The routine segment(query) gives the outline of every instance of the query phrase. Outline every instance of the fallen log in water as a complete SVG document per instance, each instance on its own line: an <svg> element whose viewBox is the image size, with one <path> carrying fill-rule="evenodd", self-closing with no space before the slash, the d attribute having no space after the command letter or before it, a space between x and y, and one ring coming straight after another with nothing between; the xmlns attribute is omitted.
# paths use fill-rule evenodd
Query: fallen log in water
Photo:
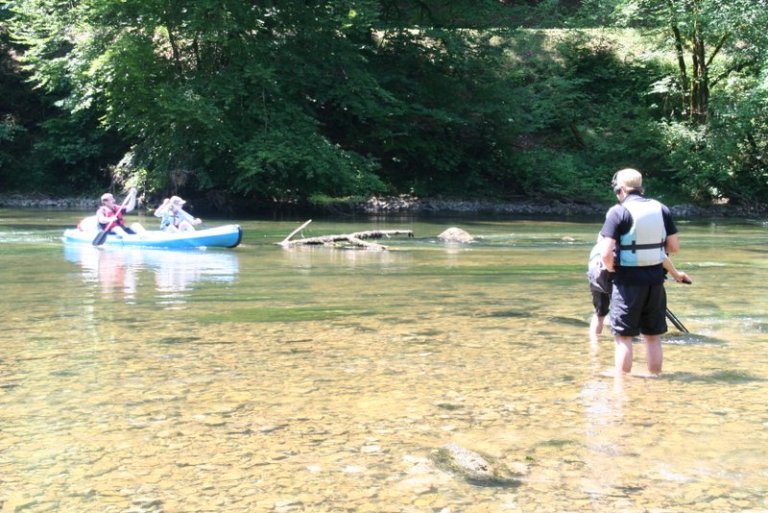
<svg viewBox="0 0 768 513"><path fill-rule="evenodd" d="M346 234L328 235L291 240L293 236L309 224L312 220L309 220L295 230L278 244L286 248L301 245L320 245L343 248L349 246L362 248L370 250L385 250L389 248L381 244L366 241L366 239L374 239L389 238L393 236L406 235L413 238L413 232L410 230L374 230L350 233Z"/></svg>

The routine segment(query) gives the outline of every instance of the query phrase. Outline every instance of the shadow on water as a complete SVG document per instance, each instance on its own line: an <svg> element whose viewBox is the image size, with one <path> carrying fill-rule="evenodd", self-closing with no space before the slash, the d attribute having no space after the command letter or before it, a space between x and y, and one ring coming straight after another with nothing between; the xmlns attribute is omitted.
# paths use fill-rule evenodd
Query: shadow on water
<svg viewBox="0 0 768 513"><path fill-rule="evenodd" d="M556 324L582 328L589 326L589 322L583 319L573 317L557 316L542 316L532 312L515 310L501 310L476 314L475 317L484 318L534 318Z"/></svg>
<svg viewBox="0 0 768 513"><path fill-rule="evenodd" d="M726 345L727 341L713 337L691 333L684 333L677 331L669 331L664 337L664 343L672 345L712 345L721 346Z"/></svg>
<svg viewBox="0 0 768 513"><path fill-rule="evenodd" d="M165 337L158 340L157 339L157 343L165 345L172 345L192 343L196 342L202 338L195 336L188 337L184 337L178 336L180 337Z"/></svg>
<svg viewBox="0 0 768 513"><path fill-rule="evenodd" d="M589 326L589 322L582 319L570 317L558 316L545 316L544 318L546 321L562 325L577 327L581 328Z"/></svg>
<svg viewBox="0 0 768 513"><path fill-rule="evenodd" d="M525 311L511 310L503 310L501 311L496 311L481 313L476 314L476 317L485 318L528 318L533 315L529 312Z"/></svg>
<svg viewBox="0 0 768 513"><path fill-rule="evenodd" d="M556 438L552 439L545 440L535 445L542 447L561 448L570 445L574 445L578 443L574 440L568 439L561 439Z"/></svg>
<svg viewBox="0 0 768 513"><path fill-rule="evenodd" d="M691 383L732 384L742 384L766 381L766 379L749 373L744 371L736 371L727 370L723 371L717 371L707 374L698 374L686 372L680 372L666 373L661 376L664 379L687 382Z"/></svg>

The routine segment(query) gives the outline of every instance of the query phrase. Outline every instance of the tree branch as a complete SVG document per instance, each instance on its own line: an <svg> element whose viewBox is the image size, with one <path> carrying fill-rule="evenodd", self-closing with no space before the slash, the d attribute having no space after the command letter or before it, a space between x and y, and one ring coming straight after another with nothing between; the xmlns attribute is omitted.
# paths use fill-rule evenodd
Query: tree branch
<svg viewBox="0 0 768 513"><path fill-rule="evenodd" d="M413 232L410 230L377 230L357 232L346 234L328 235L291 240L292 237L311 222L311 219L292 232L282 241L278 244L286 248L301 245L315 245L334 246L338 243L345 243L357 247L374 250L384 250L388 249L386 246L375 243L366 242L365 239L379 239L385 237L389 238L396 235L406 235L413 238Z"/></svg>

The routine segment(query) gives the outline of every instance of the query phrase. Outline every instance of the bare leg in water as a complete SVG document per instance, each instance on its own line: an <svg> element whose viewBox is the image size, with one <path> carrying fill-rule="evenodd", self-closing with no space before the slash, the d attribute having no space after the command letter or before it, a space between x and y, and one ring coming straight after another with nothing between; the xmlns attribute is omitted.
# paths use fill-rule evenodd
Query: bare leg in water
<svg viewBox="0 0 768 513"><path fill-rule="evenodd" d="M632 337L620 336L615 336L615 368L617 375L627 374L631 372L633 356ZM663 353L661 343L660 335L642 335L646 346L646 355L648 371L651 375L657 376L661 373L663 361Z"/></svg>
<svg viewBox="0 0 768 513"><path fill-rule="evenodd" d="M597 314L593 314L590 322L589 333L590 341L593 347L598 345L599 337L602 333L605 317L603 316L598 316Z"/></svg>
<svg viewBox="0 0 768 513"><path fill-rule="evenodd" d="M646 347L646 355L648 370L649 373L657 376L661 374L663 361L663 354L661 342L661 337L658 335L643 335Z"/></svg>
<svg viewBox="0 0 768 513"><path fill-rule="evenodd" d="M632 337L615 335L615 368L617 375L626 374L630 373L632 368L633 352L632 341Z"/></svg>

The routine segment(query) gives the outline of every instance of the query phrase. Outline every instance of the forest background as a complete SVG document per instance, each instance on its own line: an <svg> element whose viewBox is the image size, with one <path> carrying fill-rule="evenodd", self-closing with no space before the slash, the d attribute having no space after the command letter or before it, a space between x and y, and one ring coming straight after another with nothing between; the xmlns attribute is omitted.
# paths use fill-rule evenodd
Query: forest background
<svg viewBox="0 0 768 513"><path fill-rule="evenodd" d="M612 200L608 182L615 171L628 166L642 170L650 194L668 203L723 204L756 209L768 207L768 0L301 0L0 0L0 193L94 196L136 185L147 200L178 193L215 208L243 209L250 204L320 204L390 195L506 201L520 200L596 202Z"/></svg>

